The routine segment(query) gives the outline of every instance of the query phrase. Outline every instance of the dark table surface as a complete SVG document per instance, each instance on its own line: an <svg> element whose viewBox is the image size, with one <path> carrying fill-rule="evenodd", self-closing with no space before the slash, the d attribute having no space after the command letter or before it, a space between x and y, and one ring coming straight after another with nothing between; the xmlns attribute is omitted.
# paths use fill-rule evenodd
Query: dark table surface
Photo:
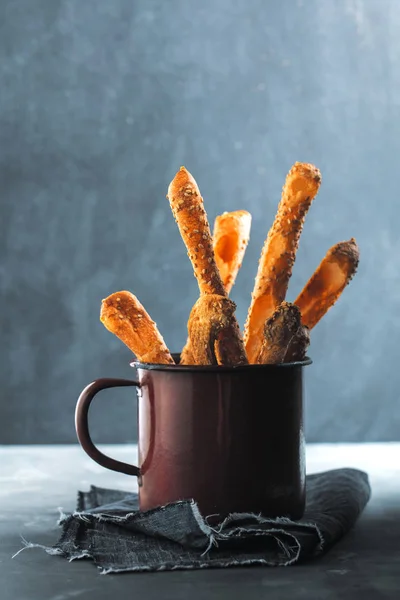
<svg viewBox="0 0 400 600"><path fill-rule="evenodd" d="M318 600L368 598L400 598L400 444L366 444L360 445L309 445L307 449L307 469L311 472L346 466L360 468L369 473L372 489L372 499L353 530L323 558L307 564L283 568L246 567L227 569L110 575L100 575L93 563L86 560L69 562L57 556L50 556L38 548L28 549L11 558L22 546L21 536L31 542L52 546L59 534L58 518L60 510L67 512L75 510L76 490L87 490L91 484L122 489L137 489L135 480L123 475L106 471L90 460L77 445L65 446L0 446L0 600L96 600L124 598L169 599L245 600L269 598ZM136 446L102 446L108 453L122 460L132 461L136 456Z"/></svg>

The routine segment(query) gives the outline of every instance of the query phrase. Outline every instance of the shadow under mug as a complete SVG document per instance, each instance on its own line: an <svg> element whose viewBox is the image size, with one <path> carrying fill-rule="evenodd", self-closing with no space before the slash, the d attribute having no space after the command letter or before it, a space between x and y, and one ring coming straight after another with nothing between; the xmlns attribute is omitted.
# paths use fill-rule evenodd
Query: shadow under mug
<svg viewBox="0 0 400 600"><path fill-rule="evenodd" d="M234 367L211 366L156 365L137 362L130 363L138 373L138 381L105 378L94 381L83 390L77 402L75 420L77 436L84 451L96 462L106 468L138 477L140 510L146 510L180 500L193 499L204 516L217 515L221 518L233 512L256 512L271 517L284 516L294 519L302 518L305 505L305 443L303 431L303 367L313 362L308 358L301 362L273 365L250 365ZM139 465L135 466L110 458L97 449L90 437L88 422L88 410L93 399L100 390L123 386L136 386L138 402L138 447ZM174 355L175 362L179 362L179 355Z"/></svg>

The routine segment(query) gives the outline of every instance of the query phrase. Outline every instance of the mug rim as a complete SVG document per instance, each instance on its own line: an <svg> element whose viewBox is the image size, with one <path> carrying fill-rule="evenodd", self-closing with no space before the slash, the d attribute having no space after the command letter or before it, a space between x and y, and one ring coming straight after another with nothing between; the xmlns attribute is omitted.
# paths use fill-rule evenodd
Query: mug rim
<svg viewBox="0 0 400 600"><path fill-rule="evenodd" d="M177 363L173 365L169 364L146 363L136 360L130 362L130 366L137 369L165 371L178 372L209 372L213 373L255 370L264 370L284 369L296 367L302 367L310 365L313 363L312 359L307 356L301 361L296 361L284 363L270 364L254 364L227 366L215 365L181 365ZM180 356L180 353L172 353L172 357L175 359Z"/></svg>

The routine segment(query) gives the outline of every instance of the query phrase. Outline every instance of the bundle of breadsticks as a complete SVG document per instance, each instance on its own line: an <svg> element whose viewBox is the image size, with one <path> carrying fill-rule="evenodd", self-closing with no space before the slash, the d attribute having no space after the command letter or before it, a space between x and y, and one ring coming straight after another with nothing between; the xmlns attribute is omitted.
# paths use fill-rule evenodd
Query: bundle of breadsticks
<svg viewBox="0 0 400 600"><path fill-rule="evenodd" d="M310 332L339 298L357 270L360 252L354 238L340 242L331 247L294 302L286 302L286 295L306 215L320 188L321 174L314 165L296 162L286 177L275 218L263 245L246 321L242 332L235 316L236 306L229 296L241 266L250 237L252 215L246 210L225 212L217 217L211 231L200 190L193 176L182 166L169 185L167 197L181 236L187 250L199 288L199 296L190 313L187 324L187 340L177 363L185 365L217 365L232 366L252 364L278 364L304 360L310 343ZM139 362L158 364L176 364L155 323L135 295L127 291L119 291L102 300L100 319L105 327L119 338L134 354Z"/></svg>

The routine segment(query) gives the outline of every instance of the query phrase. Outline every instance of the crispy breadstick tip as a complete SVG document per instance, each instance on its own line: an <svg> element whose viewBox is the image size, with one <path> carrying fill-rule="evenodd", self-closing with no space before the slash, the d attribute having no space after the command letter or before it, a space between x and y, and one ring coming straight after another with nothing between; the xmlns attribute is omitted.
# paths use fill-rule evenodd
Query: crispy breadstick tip
<svg viewBox="0 0 400 600"><path fill-rule="evenodd" d="M212 239L210 229L199 188L194 178L185 168L181 167L170 184L167 196L182 238L186 246L200 290L200 294L213 294L226 295L222 280L215 261Z"/></svg>
<svg viewBox="0 0 400 600"><path fill-rule="evenodd" d="M112 294L103 300L101 305L100 320L107 329L118 337L136 356L140 362L144 362L158 364L174 364L174 361L155 323L150 317L147 312L139 301L134 295L127 291L121 291Z"/></svg>
<svg viewBox="0 0 400 600"><path fill-rule="evenodd" d="M320 171L312 164L296 162L288 173L282 190L282 194L273 225L269 231L262 250L247 318L244 331L244 338L247 354L250 362L254 362L263 342L263 331L265 322L285 299L289 281L291 274L305 217L319 189L321 181Z"/></svg>
<svg viewBox="0 0 400 600"><path fill-rule="evenodd" d="M213 237L213 242L215 258L226 292L229 294L233 286L242 263L245 252L249 241L250 235L252 217L248 211L241 210L230 212L226 212L216 217L214 224Z"/></svg>
<svg viewBox="0 0 400 600"><path fill-rule="evenodd" d="M256 361L257 364L278 364L284 362L289 346L294 337L297 333L301 326L301 315L299 309L294 304L286 302L282 302L280 306L275 310L273 314L267 321L264 328L264 338L258 355Z"/></svg>
<svg viewBox="0 0 400 600"><path fill-rule="evenodd" d="M332 306L336 303L343 291L355 274L357 270L359 262L359 249L355 239L351 238L350 240L339 243L331 247L322 261L295 301L301 312L302 318L302 323L311 329L315 326Z"/></svg>

